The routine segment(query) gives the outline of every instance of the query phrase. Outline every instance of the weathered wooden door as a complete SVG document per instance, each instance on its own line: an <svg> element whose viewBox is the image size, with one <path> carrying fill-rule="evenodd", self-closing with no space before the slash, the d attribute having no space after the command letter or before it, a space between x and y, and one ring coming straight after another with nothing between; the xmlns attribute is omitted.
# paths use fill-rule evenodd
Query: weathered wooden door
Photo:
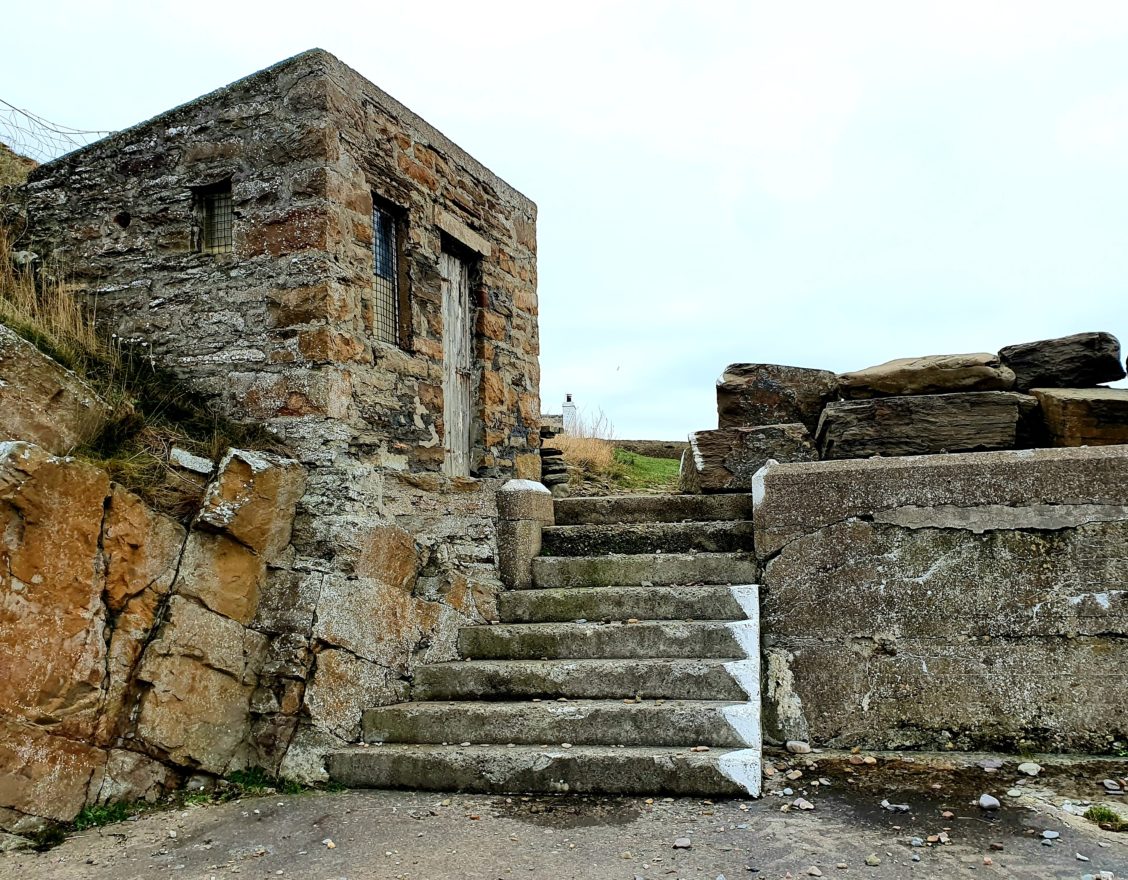
<svg viewBox="0 0 1128 880"><path fill-rule="evenodd" d="M444 431L444 472L452 476L468 476L470 464L471 394L472 360L469 291L469 265L454 255L444 252L440 255L440 269L442 280Z"/></svg>

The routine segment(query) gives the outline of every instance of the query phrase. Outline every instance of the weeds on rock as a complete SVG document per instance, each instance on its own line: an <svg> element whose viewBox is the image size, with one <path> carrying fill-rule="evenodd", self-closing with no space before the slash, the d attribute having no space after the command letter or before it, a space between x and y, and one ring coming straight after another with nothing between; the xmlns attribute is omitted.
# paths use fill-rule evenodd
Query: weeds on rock
<svg viewBox="0 0 1128 880"><path fill-rule="evenodd" d="M99 435L72 454L106 470L114 481L139 494L152 507L178 519L188 519L198 507L208 477L182 472L169 465L169 454L174 446L215 461L230 447L279 452L287 452L261 425L240 425L217 414L204 397L159 364L148 341L99 332L96 299L76 294L67 280L64 267L37 265L15 248L10 230L0 224L0 322L68 369L83 378L111 408L111 417Z"/></svg>
<svg viewBox="0 0 1128 880"><path fill-rule="evenodd" d="M1097 804L1092 806L1084 813L1084 817L1094 822L1104 829L1116 832L1128 831L1128 820L1115 810L1109 807Z"/></svg>

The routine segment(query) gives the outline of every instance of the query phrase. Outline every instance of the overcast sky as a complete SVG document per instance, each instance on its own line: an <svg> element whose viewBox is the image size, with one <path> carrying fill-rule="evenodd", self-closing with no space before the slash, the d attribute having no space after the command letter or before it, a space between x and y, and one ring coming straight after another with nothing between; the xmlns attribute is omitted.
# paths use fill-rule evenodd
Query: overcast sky
<svg viewBox="0 0 1128 880"><path fill-rule="evenodd" d="M847 371L901 356L997 349L1011 343L1099 328L1128 336L1128 1L998 0L775 2L406 2L116 2L18 3L5 11L0 98L62 124L95 129L121 129L309 47L326 48L416 111L538 204L543 409L556 412L566 391L591 413L601 409L624 438L675 438L716 425L714 381L730 361L763 361Z"/></svg>

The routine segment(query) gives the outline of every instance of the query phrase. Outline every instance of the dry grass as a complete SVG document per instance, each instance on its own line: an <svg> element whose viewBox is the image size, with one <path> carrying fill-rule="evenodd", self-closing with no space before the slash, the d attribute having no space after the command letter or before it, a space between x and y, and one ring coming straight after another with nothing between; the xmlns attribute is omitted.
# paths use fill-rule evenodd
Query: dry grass
<svg viewBox="0 0 1128 880"><path fill-rule="evenodd" d="M96 329L96 304L74 295L63 271L55 266L33 268L19 259L9 231L0 223L0 322L66 367L83 377L112 408L112 415L98 436L72 454L105 469L114 481L138 493L149 505L178 519L188 519L198 506L206 480L170 467L169 454L174 445L216 461L231 446L286 453L261 427L234 424L213 412L207 401L169 372L159 367L146 343L113 337L108 340Z"/></svg>
<svg viewBox="0 0 1128 880"><path fill-rule="evenodd" d="M30 171L37 166L36 162L11 150L6 144L0 143L0 187L19 184L25 181Z"/></svg>
<svg viewBox="0 0 1128 880"><path fill-rule="evenodd" d="M553 438L552 443L562 450L565 462L586 474L599 476L608 475L614 470L615 462L613 440L614 432L613 425L601 410L596 415L589 417L583 414L578 415L573 425L568 425L568 431Z"/></svg>
<svg viewBox="0 0 1128 880"><path fill-rule="evenodd" d="M69 288L61 267L53 266L36 270L14 246L8 229L0 225L0 321L31 341L69 368L84 372L84 368L96 362L116 363L115 350L100 338L95 328L95 316Z"/></svg>

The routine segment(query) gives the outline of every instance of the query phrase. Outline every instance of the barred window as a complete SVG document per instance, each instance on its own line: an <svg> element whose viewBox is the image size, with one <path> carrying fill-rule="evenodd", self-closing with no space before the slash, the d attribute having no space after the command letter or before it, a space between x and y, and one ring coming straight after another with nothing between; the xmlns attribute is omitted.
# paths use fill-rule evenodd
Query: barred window
<svg viewBox="0 0 1128 880"><path fill-rule="evenodd" d="M389 210L374 204L373 213L374 308L373 333L379 341L392 344L401 344L401 309L399 275L399 225L396 217Z"/></svg>
<svg viewBox="0 0 1128 880"><path fill-rule="evenodd" d="M233 251L233 233L234 217L231 181L226 180L214 185L195 189L194 194L195 209L199 228L197 243L197 250L206 253L228 253Z"/></svg>

